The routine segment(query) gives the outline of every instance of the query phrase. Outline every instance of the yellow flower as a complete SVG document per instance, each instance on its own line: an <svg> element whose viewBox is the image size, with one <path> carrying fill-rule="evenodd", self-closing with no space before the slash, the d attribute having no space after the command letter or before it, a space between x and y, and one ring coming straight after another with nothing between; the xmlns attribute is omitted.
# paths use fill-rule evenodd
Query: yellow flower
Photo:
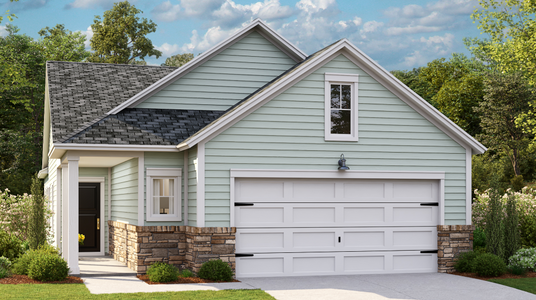
<svg viewBox="0 0 536 300"><path fill-rule="evenodd" d="M78 241L80 245L83 245L84 243L85 237L86 236L82 234L78 234Z"/></svg>

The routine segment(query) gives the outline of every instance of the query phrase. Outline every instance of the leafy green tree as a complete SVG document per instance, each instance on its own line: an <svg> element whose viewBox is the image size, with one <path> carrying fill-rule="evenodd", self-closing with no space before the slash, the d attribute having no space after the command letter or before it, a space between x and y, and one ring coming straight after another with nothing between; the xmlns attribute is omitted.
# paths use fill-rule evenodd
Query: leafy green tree
<svg viewBox="0 0 536 300"><path fill-rule="evenodd" d="M504 241L503 243L505 248L503 255L503 259L506 263L510 257L515 254L520 247L520 231L519 227L520 219L515 196L513 194L509 194L505 207L506 215L503 221L504 225L504 236L503 234Z"/></svg>
<svg viewBox="0 0 536 300"><path fill-rule="evenodd" d="M40 30L39 35L43 38L40 42L43 49L44 55L48 60L59 61L84 61L90 54L90 52L85 50L85 45L84 45L86 38L81 32L72 32L65 28L64 24L58 24L52 28L46 27Z"/></svg>
<svg viewBox="0 0 536 300"><path fill-rule="evenodd" d="M484 40L474 39L468 40L471 49L476 55L488 57L494 64L499 72L509 73L514 72L521 72L532 85L536 84L536 22L535 18L536 8L536 1L530 0L478 0L481 8L477 8L471 16L472 19L476 21L481 32L487 34L490 38Z"/></svg>
<svg viewBox="0 0 536 300"><path fill-rule="evenodd" d="M12 20L17 16L11 13L10 14L8 9L4 14L6 17L10 22L14 21ZM0 15L0 25L3 20L3 15ZM20 0L10 0L10 2L17 2Z"/></svg>
<svg viewBox="0 0 536 300"><path fill-rule="evenodd" d="M520 114L525 113L529 110L529 102L535 98L534 89L530 87L519 73L511 74L490 73L484 81L484 91L485 95L483 100L475 110L481 117L482 134L476 136L491 150L495 151L499 154L506 155L510 160L513 169L514 175L521 175L520 164L522 151L526 149L529 145L531 136L523 131L520 127L516 126L516 120Z"/></svg>
<svg viewBox="0 0 536 300"><path fill-rule="evenodd" d="M152 21L145 18L140 19L137 15L143 12L136 8L127 1L115 3L112 9L104 12L103 19L97 15L91 27L93 32L93 36L90 41L93 52L87 61L94 62L125 64L129 64L137 59L143 60L147 56L154 56L159 57L163 54L155 48L151 41L145 36L156 31L157 25Z"/></svg>
<svg viewBox="0 0 536 300"><path fill-rule="evenodd" d="M161 64L161 66L178 67L182 67L181 66L187 63L195 57L192 53L185 53L183 54L179 54L166 58L166 59L165 63Z"/></svg>
<svg viewBox="0 0 536 300"><path fill-rule="evenodd" d="M501 201L500 202L501 195L497 189L493 188L490 191L489 209L485 217L486 223L485 222L486 244L486 251L490 253L494 254L502 258L504 254L504 240L503 236L504 232L502 229L502 224L503 209Z"/></svg>
<svg viewBox="0 0 536 300"><path fill-rule="evenodd" d="M486 68L482 63L472 58L468 58L462 54L453 54L452 58L448 61L443 58L434 60L420 70L419 77L422 81L426 82L428 87L426 96L430 98L433 105L460 127L473 136L480 132L480 115L472 110L476 106L482 101L483 95L483 72Z"/></svg>

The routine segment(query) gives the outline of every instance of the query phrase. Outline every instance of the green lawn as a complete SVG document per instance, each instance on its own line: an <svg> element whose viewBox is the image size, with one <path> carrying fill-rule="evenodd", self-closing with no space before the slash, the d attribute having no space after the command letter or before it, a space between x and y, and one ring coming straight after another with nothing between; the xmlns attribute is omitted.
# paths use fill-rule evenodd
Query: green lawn
<svg viewBox="0 0 536 300"><path fill-rule="evenodd" d="M507 286L525 291L531 293L536 294L536 278L521 278L517 279L490 279L489 281Z"/></svg>
<svg viewBox="0 0 536 300"><path fill-rule="evenodd" d="M270 295L261 290L234 290L212 291L163 292L151 293L108 294L102 295L95 295L91 294L84 284L20 284L18 285L4 284L0 286L0 293L2 299L179 299L183 300L216 299L233 299L275 300Z"/></svg>

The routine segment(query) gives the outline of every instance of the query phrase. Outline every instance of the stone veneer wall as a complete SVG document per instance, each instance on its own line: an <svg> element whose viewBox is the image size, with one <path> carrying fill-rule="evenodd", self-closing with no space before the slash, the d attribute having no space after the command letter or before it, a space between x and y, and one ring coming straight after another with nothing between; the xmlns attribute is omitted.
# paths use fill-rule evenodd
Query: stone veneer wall
<svg viewBox="0 0 536 300"><path fill-rule="evenodd" d="M125 264L131 269L139 273L145 273L148 266L157 261L169 263L174 265L181 269L188 269L197 273L204 262L213 259L220 259L229 264L235 271L235 238L236 228L218 227L201 228L188 226L142 226L130 225L122 222L108 221L109 231L109 253L116 260Z"/></svg>
<svg viewBox="0 0 536 300"><path fill-rule="evenodd" d="M476 226L470 225L437 225L438 239L438 273L450 273L454 272L454 265L460 253L473 250L473 232Z"/></svg>

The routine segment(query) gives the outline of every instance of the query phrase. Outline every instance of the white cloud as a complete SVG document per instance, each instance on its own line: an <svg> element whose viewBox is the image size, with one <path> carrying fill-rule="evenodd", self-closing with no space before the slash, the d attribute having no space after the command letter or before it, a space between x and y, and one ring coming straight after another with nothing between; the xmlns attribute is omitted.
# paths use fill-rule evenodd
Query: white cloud
<svg viewBox="0 0 536 300"><path fill-rule="evenodd" d="M4 26L0 25L0 37L3 37L8 35L8 33L6 29L6 26Z"/></svg>
<svg viewBox="0 0 536 300"><path fill-rule="evenodd" d="M162 56L163 58L167 58L174 55L178 54L180 52L181 48L179 45L175 44L172 45L167 43L165 43L160 46L154 47L158 50L162 52Z"/></svg>
<svg viewBox="0 0 536 300"><path fill-rule="evenodd" d="M113 6L114 2L117 2L117 0L76 0L66 5L65 8L69 9L74 8L94 8L97 6L99 6L106 9L110 8Z"/></svg>
<svg viewBox="0 0 536 300"><path fill-rule="evenodd" d="M90 49L90 40L93 36L93 32L91 26L90 26L84 31L80 31L82 34L86 36L86 41L84 43L86 49Z"/></svg>
<svg viewBox="0 0 536 300"><path fill-rule="evenodd" d="M395 27L391 27L386 29L385 31L387 35L393 35L412 34L417 33L432 32L436 32L442 30L442 28L437 26L427 26L417 25L417 26Z"/></svg>
<svg viewBox="0 0 536 300"><path fill-rule="evenodd" d="M224 30L219 27L213 27L208 29L204 36L201 37L196 30L192 30L192 36L190 39L190 43L186 43L180 48L180 52L185 53L194 53L195 56L197 53L201 53L209 49L213 46L220 42L236 31L234 29L230 30Z"/></svg>
<svg viewBox="0 0 536 300"><path fill-rule="evenodd" d="M179 4L173 5L170 1L166 1L156 6L152 11L152 13L156 20L166 22L172 22L180 18L180 15L181 9Z"/></svg>

